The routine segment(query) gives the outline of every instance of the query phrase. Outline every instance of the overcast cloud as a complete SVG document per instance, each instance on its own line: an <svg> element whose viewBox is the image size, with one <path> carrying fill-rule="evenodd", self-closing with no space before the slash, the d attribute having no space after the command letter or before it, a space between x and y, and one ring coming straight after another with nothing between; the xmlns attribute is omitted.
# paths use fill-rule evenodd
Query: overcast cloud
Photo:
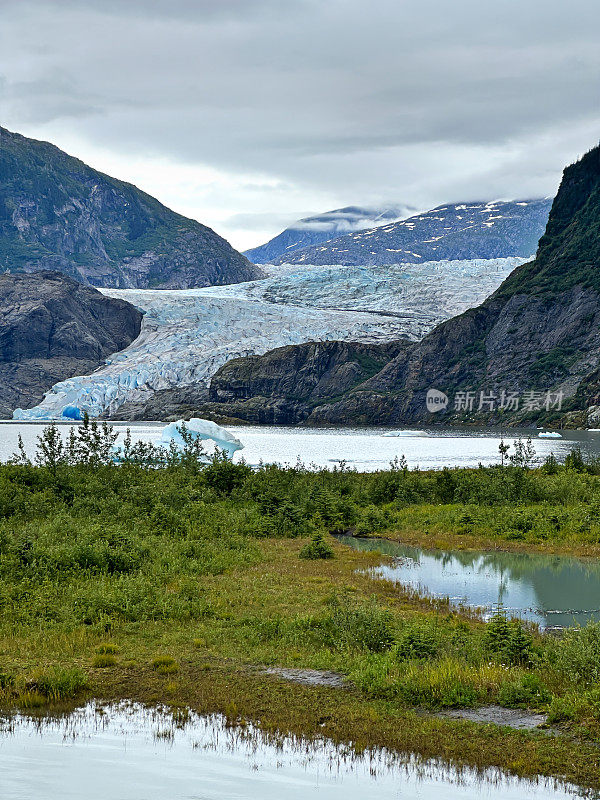
<svg viewBox="0 0 600 800"><path fill-rule="evenodd" d="M240 249L261 243L297 217L349 204L406 204L424 208L448 201L544 196L555 193L563 166L596 144L600 135L600 5L597 0L454 0L128 0L0 0L0 124L30 136L48 139L96 167L141 186L173 208L208 223Z"/></svg>

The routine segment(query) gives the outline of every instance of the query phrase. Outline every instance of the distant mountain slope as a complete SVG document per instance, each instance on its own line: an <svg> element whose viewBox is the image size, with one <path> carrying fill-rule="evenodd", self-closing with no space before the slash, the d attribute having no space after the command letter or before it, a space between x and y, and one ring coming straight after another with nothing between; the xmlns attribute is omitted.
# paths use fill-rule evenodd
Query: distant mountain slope
<svg viewBox="0 0 600 800"><path fill-rule="evenodd" d="M535 259L517 268L483 304L445 322L420 341L404 348L374 375L340 397L337 385L320 382L318 403L288 391L289 379L301 370L305 386L309 386L314 365L311 354L299 347L281 348L263 356L234 360L217 372L211 383L210 402L203 412L245 420L265 419L278 424L298 422L315 425L348 424L379 424L386 425L460 422L475 423L498 422L501 397L516 396L518 405L507 406L502 413L503 421L588 425L600 425L600 145L566 169ZM426 406L426 393L433 387L450 398L446 410L431 413ZM320 350L322 363L329 357L333 343L326 344ZM268 384L264 375L276 377Z"/></svg>
<svg viewBox="0 0 600 800"><path fill-rule="evenodd" d="M211 229L172 211L134 186L98 172L49 143L30 139L0 127L0 272L29 272L44 269L58 270L89 284L108 287L158 287L185 288L246 281L260 276L260 271Z"/></svg>
<svg viewBox="0 0 600 800"><path fill-rule="evenodd" d="M16 406L29 407L38 403L53 384L74 374L93 370L101 364L105 357L128 346L139 335L143 314L131 304L119 299L113 299L60 273L43 271L36 274L0 275L0 417L10 417Z"/></svg>
<svg viewBox="0 0 600 800"><path fill-rule="evenodd" d="M265 244L247 251L243 253L255 264L270 263L299 249L311 246L356 231L371 228L404 218L417 209L405 206L377 209L353 206L349 206L302 219L288 228Z"/></svg>
<svg viewBox="0 0 600 800"><path fill-rule="evenodd" d="M411 262L416 263L439 260L484 259L514 256L527 257L535 253L539 239L544 231L552 201L547 198L506 202L462 203L441 206L398 222L345 235L323 244L307 247L279 257L274 263L312 264L377 265Z"/></svg>

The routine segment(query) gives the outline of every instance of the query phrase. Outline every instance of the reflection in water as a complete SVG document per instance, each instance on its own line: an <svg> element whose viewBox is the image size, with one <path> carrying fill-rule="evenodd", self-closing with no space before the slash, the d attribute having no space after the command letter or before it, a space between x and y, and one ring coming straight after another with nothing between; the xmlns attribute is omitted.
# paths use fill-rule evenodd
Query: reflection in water
<svg viewBox="0 0 600 800"><path fill-rule="evenodd" d="M251 726L230 728L221 717L189 715L184 722L156 709L124 704L101 707L90 704L65 718L34 721L19 715L0 723L0 795L3 800L22 798L77 800L113 799L178 800L197 798L204 800L265 800L325 798L329 800L377 797L427 800L440 797L458 800L477 798L516 800L554 799L580 796L573 787L558 787L552 782L533 783L510 778L493 769L481 775L469 770L458 771L432 762L420 763L413 756L402 760L382 750L359 758L325 740L310 742L293 739L268 737Z"/></svg>
<svg viewBox="0 0 600 800"><path fill-rule="evenodd" d="M386 540L339 537L341 541L357 549L376 551L396 557L394 563L376 568L373 572L382 577L422 591L435 597L448 597L453 604L482 608L489 614L499 602L507 612L538 623L542 628L566 627L600 618L600 561L596 559L580 559L564 556L522 553L426 550Z"/></svg>

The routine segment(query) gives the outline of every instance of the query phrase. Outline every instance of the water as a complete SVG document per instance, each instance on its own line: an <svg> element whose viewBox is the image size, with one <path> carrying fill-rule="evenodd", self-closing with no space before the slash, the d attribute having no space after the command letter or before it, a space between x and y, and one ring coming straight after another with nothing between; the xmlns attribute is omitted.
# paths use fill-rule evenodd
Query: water
<svg viewBox="0 0 600 800"><path fill-rule="evenodd" d="M405 456L411 468L440 468L444 466L475 467L481 462L486 465L498 463L500 438L497 432L486 429L453 429L433 428L425 429L425 436L412 432L399 436L390 436L393 430L377 428L343 428L311 429L286 427L248 426L227 426L229 430L243 442L245 449L236 455L235 461L242 457L253 465L260 461L295 464L298 458L305 464L331 468L343 461L350 467L362 471L386 469L395 457ZM514 431L506 441L511 444L513 437L533 435L537 455L541 459L552 453L561 461L574 446L580 446L584 454L600 456L600 432L565 431L561 440L536 439L536 431ZM15 451L20 433L30 456L35 451L36 441L45 423L0 422L0 461L6 461ZM131 427L133 439L158 442L164 423L116 423L115 427L123 439L127 427ZM62 423L59 428L66 436L71 426Z"/></svg>
<svg viewBox="0 0 600 800"><path fill-rule="evenodd" d="M228 729L222 718L191 715L188 724L177 726L165 712L124 704L103 707L100 714L92 703L64 718L33 721L20 715L0 723L0 795L3 800L82 800L234 800L309 800L316 798L355 800L377 796L378 800L432 800L441 796L448 800L556 800L581 796L573 786L557 787L553 782L541 780L537 783L510 778L494 769L480 775L470 770L457 771L432 762L420 765L414 757L399 759L382 750L361 759L325 740L312 743L285 738L275 742L251 727Z"/></svg>
<svg viewBox="0 0 600 800"><path fill-rule="evenodd" d="M508 613L538 623L542 629L561 628L600 619L600 561L596 559L579 559L571 557L521 553L427 550L386 540L346 537L337 537L343 542L357 549L381 552L395 557L394 563L374 568L373 573L379 577L396 582L437 598L448 597L453 605L482 608L486 614L493 613L496 604L501 603Z"/></svg>

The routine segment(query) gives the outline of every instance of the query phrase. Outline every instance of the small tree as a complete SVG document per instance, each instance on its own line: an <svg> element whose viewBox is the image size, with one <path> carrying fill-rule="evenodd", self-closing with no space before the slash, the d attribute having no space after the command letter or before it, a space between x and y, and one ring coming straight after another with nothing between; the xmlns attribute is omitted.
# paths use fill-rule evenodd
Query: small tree
<svg viewBox="0 0 600 800"><path fill-rule="evenodd" d="M35 459L37 465L45 467L49 470L54 480L56 480L59 467L67 461L67 453L61 436L57 426L53 423L46 427L42 433L37 439L37 449Z"/></svg>
<svg viewBox="0 0 600 800"><path fill-rule="evenodd" d="M501 458L501 466L504 467L506 457L510 448L510 445L506 443L502 434L502 437L499 446L499 450Z"/></svg>
<svg viewBox="0 0 600 800"><path fill-rule="evenodd" d="M22 466L31 466L31 461L26 452L23 440L21 434L18 434L17 452L12 455L8 463L15 465Z"/></svg>
<svg viewBox="0 0 600 800"><path fill-rule="evenodd" d="M114 445L118 437L113 428L104 421L100 426L95 420L91 421L85 412L82 425L71 429L67 446L68 462L94 468L103 465L113 464L114 460Z"/></svg>
<svg viewBox="0 0 600 800"><path fill-rule="evenodd" d="M513 466L519 467L525 469L529 469L534 464L536 457L536 452L532 442L531 437L528 437L525 444L519 436L519 439L514 441L514 448L515 452L510 457L510 461Z"/></svg>
<svg viewBox="0 0 600 800"><path fill-rule="evenodd" d="M322 531L316 531L312 536L310 541L304 546L300 552L300 557L304 559L314 560L321 559L329 559L334 557L333 549L330 546L325 540Z"/></svg>

